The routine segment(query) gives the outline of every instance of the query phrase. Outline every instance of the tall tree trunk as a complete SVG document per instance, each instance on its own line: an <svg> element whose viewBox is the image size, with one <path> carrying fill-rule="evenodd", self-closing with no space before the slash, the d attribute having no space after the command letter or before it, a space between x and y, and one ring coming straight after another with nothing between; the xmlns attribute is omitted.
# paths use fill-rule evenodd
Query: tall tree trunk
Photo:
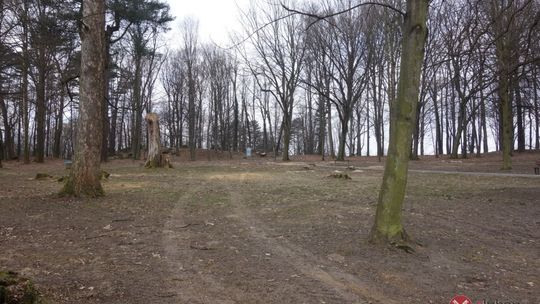
<svg viewBox="0 0 540 304"><path fill-rule="evenodd" d="M349 119L348 118L349 114L344 111L343 115L344 117L342 121L341 122L341 129L340 131L338 152L336 160L340 161L344 161L345 157L346 136L347 136L348 128L348 123Z"/></svg>
<svg viewBox="0 0 540 304"><path fill-rule="evenodd" d="M110 103L109 94L109 76L110 74L109 69L109 65L110 57L108 48L108 44L107 42L106 51L106 61L105 68L103 85L104 97L104 101L102 104L102 110L101 108L103 120L102 137L101 160L105 162L108 160L108 156L110 148L109 145L109 131L110 127L109 112L109 101Z"/></svg>
<svg viewBox="0 0 540 304"><path fill-rule="evenodd" d="M23 0L23 12L22 25L23 29L22 46L22 75L21 73L22 82L21 95L22 93L21 104L22 117L23 137L23 145L24 163L29 165L30 161L29 136L29 112L28 89L29 84L28 81L29 57L28 50L28 39L29 33L28 26L28 9L27 2Z"/></svg>
<svg viewBox="0 0 540 304"><path fill-rule="evenodd" d="M193 161L196 159L196 119L197 121L196 112L196 102L195 81L193 78L193 67L189 64L187 73L188 81L188 116L189 132L188 141L190 153L190 160Z"/></svg>
<svg viewBox="0 0 540 304"><path fill-rule="evenodd" d="M4 100L2 95L0 93L0 109L2 113L3 122L4 126L5 139L4 143L6 154L3 156L7 159L14 159L16 155L15 146L12 127L9 122L7 106Z"/></svg>
<svg viewBox="0 0 540 304"><path fill-rule="evenodd" d="M538 94L538 71L536 68L534 73L535 77L533 82L534 94L534 105L535 127L535 132L536 136L535 145L535 149L540 149L540 121L539 123L540 118Z"/></svg>
<svg viewBox="0 0 540 304"><path fill-rule="evenodd" d="M457 129L454 134L452 143L452 147L451 158L458 159L458 154L460 143L462 146L466 146L466 138L462 138L466 128L467 123L466 122L466 101L460 100L459 108L457 125ZM464 159L467 155L463 155Z"/></svg>
<svg viewBox="0 0 540 304"><path fill-rule="evenodd" d="M325 145L326 129L326 102L324 96L320 95L319 96L318 106L319 124L318 145L317 152L321 157L323 161L324 159L324 149Z"/></svg>
<svg viewBox="0 0 540 304"><path fill-rule="evenodd" d="M370 110L369 103L370 102L366 103L366 143L367 149L366 156L370 156Z"/></svg>
<svg viewBox="0 0 540 304"><path fill-rule="evenodd" d="M111 117L109 126L108 143L108 154L113 156L116 152L116 136L117 128L118 108L118 104L119 98L117 95L115 98L114 105L111 109Z"/></svg>
<svg viewBox="0 0 540 304"><path fill-rule="evenodd" d="M357 106L356 114L356 118L357 122L356 121L357 126L356 141L357 141L356 146L356 154L357 156L361 156L362 154L362 132L361 111L359 108L359 106Z"/></svg>
<svg viewBox="0 0 540 304"><path fill-rule="evenodd" d="M53 157L58 158L62 157L62 140L63 126L63 122L64 98L64 92L65 92L63 87L61 87L60 90L59 102L60 102L56 115L56 120L54 134Z"/></svg>
<svg viewBox="0 0 540 304"><path fill-rule="evenodd" d="M439 108L437 94L437 85L434 80L433 84L432 93L432 97L434 108L436 130L435 147L435 156L439 157L438 156L443 154L443 139L441 127L441 115L439 111Z"/></svg>
<svg viewBox="0 0 540 304"><path fill-rule="evenodd" d="M233 119L233 148L232 146L233 151L238 151L239 145L238 146L239 132L239 108L237 94L237 70L235 69L234 71L232 92L233 96L233 112L234 110Z"/></svg>
<svg viewBox="0 0 540 304"><path fill-rule="evenodd" d="M136 49L135 60L134 58L135 64L134 87L133 92L133 114L131 146L133 159L138 160L140 159L141 146L142 140L142 109L143 111L142 102L142 94L141 90L142 84L142 57Z"/></svg>
<svg viewBox="0 0 540 304"><path fill-rule="evenodd" d="M509 46L507 45L505 37L503 37L496 43L498 60L497 60L499 72L499 82L498 93L500 106L501 132L500 136L503 156L503 161L502 170L510 170L512 167L512 161L511 156L513 148L513 124L512 105L510 89L510 73L509 69L510 53Z"/></svg>
<svg viewBox="0 0 540 304"><path fill-rule="evenodd" d="M328 141L330 153L331 158L335 159L336 156L335 151L333 136L332 123L332 108L330 102L331 101L327 101L328 119L327 117L328 129L327 131L328 135Z"/></svg>
<svg viewBox="0 0 540 304"><path fill-rule="evenodd" d="M82 12L84 21L81 27L81 62L80 85L80 98L79 117L77 127L78 133L73 165L68 179L62 191L66 195L97 197L105 194L100 182L101 172L100 166L102 127L102 102L104 102L103 89L105 62L105 0L83 0Z"/></svg>
<svg viewBox="0 0 540 304"><path fill-rule="evenodd" d="M379 196L374 225L371 234L371 241L376 242L400 242L408 239L402 224L402 205L405 196L411 141L419 95L420 78L424 55L424 49L427 33L426 20L427 20L429 0L408 0L403 32L401 63L396 103L391 112L389 149L385 167L384 177Z"/></svg>
<svg viewBox="0 0 540 304"><path fill-rule="evenodd" d="M286 114L288 115L284 115L283 128L283 147L282 160L285 161L289 161L290 159L289 152L291 136L292 116L291 114Z"/></svg>
<svg viewBox="0 0 540 304"><path fill-rule="evenodd" d="M521 94L519 85L519 81L517 78L514 85L514 87L517 115L517 136L518 152L524 152L526 143L525 142L525 132L524 113Z"/></svg>
<svg viewBox="0 0 540 304"><path fill-rule="evenodd" d="M4 154L4 147L2 138L2 136L3 138L2 133L0 129L0 168L4 167L2 165L2 159L3 159L5 155Z"/></svg>
<svg viewBox="0 0 540 304"><path fill-rule="evenodd" d="M482 143L483 147L483 151L484 153L488 153L489 152L488 145L487 126L486 111L484 94L483 91L480 91L481 96L480 100L481 104L480 103L480 108L481 114L480 112L481 118L480 116L481 121L483 137Z"/></svg>
<svg viewBox="0 0 540 304"><path fill-rule="evenodd" d="M46 110L45 89L46 71L45 52L40 45L38 52L39 56L38 71L38 81L36 87L36 113L35 117L36 127L36 136L35 159L37 163L44 163L45 145L45 122Z"/></svg>

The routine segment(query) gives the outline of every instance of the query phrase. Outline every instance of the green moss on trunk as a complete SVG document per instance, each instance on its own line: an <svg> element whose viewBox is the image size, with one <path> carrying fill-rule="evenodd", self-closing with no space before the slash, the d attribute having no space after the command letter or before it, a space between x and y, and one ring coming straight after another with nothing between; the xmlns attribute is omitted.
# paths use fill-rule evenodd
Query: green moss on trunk
<svg viewBox="0 0 540 304"><path fill-rule="evenodd" d="M65 178L65 182L63 187L59 194L61 196L86 197L94 198L104 196L105 193L100 183L89 184L85 184L75 183L73 177L69 176L69 177Z"/></svg>
<svg viewBox="0 0 540 304"><path fill-rule="evenodd" d="M421 71L424 55L424 47L427 34L426 24L428 9L428 0L408 0L407 5L407 12L403 28L402 53L397 99L395 104L391 106L391 115L389 147L383 180L379 196L374 225L370 236L373 242L398 243L409 241L402 226L402 207L406 188L411 142L418 103Z"/></svg>

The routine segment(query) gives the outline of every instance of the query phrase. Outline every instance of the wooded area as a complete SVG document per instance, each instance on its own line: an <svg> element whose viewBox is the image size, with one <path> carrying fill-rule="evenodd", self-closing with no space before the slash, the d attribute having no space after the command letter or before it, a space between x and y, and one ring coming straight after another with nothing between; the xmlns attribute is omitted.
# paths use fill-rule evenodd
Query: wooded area
<svg viewBox="0 0 540 304"><path fill-rule="evenodd" d="M530 301L538 298L537 247L539 154L540 8L539 0L503 0L255 1L239 12L242 31L231 33L227 46L201 39L198 20L190 16L176 21L165 0L0 0L0 240L0 304L26 298L36 303L41 294L60 303L163 303L164 298L180 303L394 303L417 300L447 302L449 293L470 304L463 291L472 291L487 304L494 293ZM166 35L173 26L179 30L174 39Z"/></svg>
<svg viewBox="0 0 540 304"><path fill-rule="evenodd" d="M292 154L317 154L342 160L349 155L385 155L388 145L390 112L396 99L405 1L392 0L348 10L355 2L342 0L283 4L301 14L285 10L279 2L271 4L257 3L240 17L246 32L233 34L229 49L199 39L197 21L192 19L173 21L167 4L157 1L110 0L106 8L106 65L103 106L102 161L122 150L138 160L147 146L143 116L153 111L160 115L164 146L172 148L190 147L194 160L196 147L224 151L244 151L246 147L280 154L285 161ZM511 168L511 152L539 149L539 3L533 0L497 1L462 0L458 1L430 1L427 36L411 152L413 159L425 154L448 154L455 158L495 151L504 151L504 167ZM1 159L43 162L48 157L72 159L78 134L76 123L80 116L80 78L81 42L79 33L83 27L80 1L29 1L1 0L0 55ZM167 48L162 42L162 33L179 25L183 34Z"/></svg>

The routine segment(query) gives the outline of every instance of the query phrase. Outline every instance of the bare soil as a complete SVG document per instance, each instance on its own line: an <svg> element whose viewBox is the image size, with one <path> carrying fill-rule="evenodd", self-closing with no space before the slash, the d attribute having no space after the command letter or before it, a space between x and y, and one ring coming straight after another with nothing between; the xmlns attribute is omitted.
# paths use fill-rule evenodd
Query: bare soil
<svg viewBox="0 0 540 304"><path fill-rule="evenodd" d="M44 164L5 163L0 173L0 271L15 271L34 280L36 286L51 303L394 303L448 303L455 294L465 294L475 302L483 300L519 303L540 303L540 288L540 178L532 175L535 161L540 159L540 152L514 155L514 171L500 172L500 156L496 154L464 160L439 159L428 157L412 162L404 213L406 231L422 245L413 255L395 248L374 246L367 242L373 219L383 165L377 158L353 158L346 162L320 161L317 156L302 157L286 163L263 158L189 162L176 158L173 169L144 169L141 162L116 159L103 166L112 175L103 182L107 196L97 199L69 199L56 196L62 185L53 178L35 179L37 172L59 177L66 173L61 161L49 160ZM335 171L346 173L351 179L331 178Z"/></svg>

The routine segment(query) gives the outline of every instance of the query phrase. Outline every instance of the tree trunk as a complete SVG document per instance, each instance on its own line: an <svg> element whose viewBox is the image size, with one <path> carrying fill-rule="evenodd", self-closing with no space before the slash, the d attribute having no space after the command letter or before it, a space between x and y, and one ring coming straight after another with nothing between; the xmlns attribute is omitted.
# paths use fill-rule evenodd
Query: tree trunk
<svg viewBox="0 0 540 304"><path fill-rule="evenodd" d="M35 158L36 163L44 163L45 145L45 130L46 102L45 91L46 71L45 52L44 47L40 45L38 49L38 55L39 59L38 66L38 80L36 86L36 113L35 117L36 127L36 135Z"/></svg>
<svg viewBox="0 0 540 304"><path fill-rule="evenodd" d="M483 147L483 151L484 153L488 153L488 144L487 125L486 112L485 103L486 101L484 97L483 91L480 92L481 100L480 108L481 114L480 112L481 118L480 116L481 121L483 137L482 142Z"/></svg>
<svg viewBox="0 0 540 304"><path fill-rule="evenodd" d="M146 168L170 167L170 160L162 156L160 136L159 120L159 116L155 113L148 113L145 118L147 123L148 139L148 152L147 159L145 165Z"/></svg>
<svg viewBox="0 0 540 304"><path fill-rule="evenodd" d="M29 117L28 94L28 71L29 67L28 42L28 11L27 2L23 0L23 16L22 25L23 29L22 50L22 75L21 73L22 82L21 95L22 93L21 104L22 117L23 129L23 145L24 163L29 165L30 161L29 136Z"/></svg>
<svg viewBox="0 0 540 304"><path fill-rule="evenodd" d="M233 151L238 151L239 145L238 146L239 130L239 108L237 94L237 70L235 68L234 72L234 75L232 84L233 104L234 113L233 116L234 116L233 121L233 142L232 147Z"/></svg>
<svg viewBox="0 0 540 304"><path fill-rule="evenodd" d="M5 155L4 154L4 146L2 138L3 138L2 132L0 129L0 168L2 168L2 159L3 159Z"/></svg>
<svg viewBox="0 0 540 304"><path fill-rule="evenodd" d="M292 119L291 115L286 115L284 116L283 127L283 149L282 160L285 161L290 161L289 152L291 135L291 131Z"/></svg>
<svg viewBox="0 0 540 304"><path fill-rule="evenodd" d="M439 107L437 97L437 86L434 80L432 91L432 99L433 101L435 118L436 130L435 143L436 141L435 150L435 156L439 157L438 156L443 154L443 139L441 127L441 117L439 111Z"/></svg>
<svg viewBox="0 0 540 304"><path fill-rule="evenodd" d="M8 117L8 110L2 95L0 93L0 108L2 112L2 116L3 120L5 136L5 142L4 142L6 154L4 156L5 158L10 160L15 158L16 156L15 146L12 127L10 125Z"/></svg>
<svg viewBox="0 0 540 304"><path fill-rule="evenodd" d="M499 84L498 93L500 106L501 132L500 136L503 156L503 161L502 170L510 170L512 166L511 154L513 149L513 120L511 104L512 104L511 100L509 74L509 47L505 41L501 41L496 44L497 48L499 75ZM503 38L501 40L507 40Z"/></svg>
<svg viewBox="0 0 540 304"><path fill-rule="evenodd" d="M516 104L517 116L517 136L518 152L525 152L526 147L525 138L525 132L524 113L521 94L519 85L519 81L516 79L514 88Z"/></svg>
<svg viewBox="0 0 540 304"><path fill-rule="evenodd" d="M533 83L534 93L534 97L535 127L536 140L535 141L535 149L540 149L540 132L539 134L540 128L540 122L539 124L540 116L539 108L538 93L538 72L539 71L535 70L535 76Z"/></svg>
<svg viewBox="0 0 540 304"><path fill-rule="evenodd" d="M327 101L328 119L327 117L328 129L327 131L328 135L328 141L330 153L331 158L335 159L335 153L333 137L332 124L332 116L331 114L332 110L330 102L331 101Z"/></svg>
<svg viewBox="0 0 540 304"><path fill-rule="evenodd" d="M339 143L338 152L336 160L339 161L344 161L345 159L345 154L346 138L348 130L348 128L349 114L344 112L343 114L344 118L341 122L341 130L339 139Z"/></svg>
<svg viewBox="0 0 540 304"><path fill-rule="evenodd" d="M426 21L427 17L429 0L407 0L407 11L403 28L403 33L401 63L397 97L395 106L391 111L390 133L389 148L382 185L380 191L374 225L371 234L371 241L376 242L389 243L407 241L407 236L402 225L402 206L405 195L412 134L415 121L416 110L418 105L420 78L424 54L424 49L427 33Z"/></svg>
<svg viewBox="0 0 540 304"><path fill-rule="evenodd" d="M194 83L192 67L188 66L188 99L188 123L189 131L188 141L190 153L190 160L195 162L196 158L196 113L196 100L195 83Z"/></svg>
<svg viewBox="0 0 540 304"><path fill-rule="evenodd" d="M80 101L77 141L73 163L69 178L64 186L62 193L67 195L96 197L105 194L100 182L101 172L100 167L102 135L102 102L104 102L103 89L105 61L105 0L83 0L83 23L81 27L81 62L80 85Z"/></svg>
<svg viewBox="0 0 540 304"><path fill-rule="evenodd" d="M111 108L111 117L109 126L108 143L108 154L113 156L116 152L116 135L117 129L118 107L118 96L116 96L115 99L114 107Z"/></svg>
<svg viewBox="0 0 540 304"><path fill-rule="evenodd" d="M56 120L54 134L53 153L53 157L58 158L62 157L62 142L63 124L63 120L64 98L64 90L61 86L60 91L61 89L60 96L60 102L56 115Z"/></svg>
<svg viewBox="0 0 540 304"><path fill-rule="evenodd" d="M142 78L142 56L138 54L136 49L135 60L135 74L134 78L133 101L134 101L133 108L132 136L131 141L133 159L138 160L140 159L141 145L142 121L142 98L141 94Z"/></svg>
<svg viewBox="0 0 540 304"><path fill-rule="evenodd" d="M319 95L318 109L319 123L318 145L317 152L322 158L323 161L324 159L324 151L326 132L326 103L325 98L321 95Z"/></svg>

